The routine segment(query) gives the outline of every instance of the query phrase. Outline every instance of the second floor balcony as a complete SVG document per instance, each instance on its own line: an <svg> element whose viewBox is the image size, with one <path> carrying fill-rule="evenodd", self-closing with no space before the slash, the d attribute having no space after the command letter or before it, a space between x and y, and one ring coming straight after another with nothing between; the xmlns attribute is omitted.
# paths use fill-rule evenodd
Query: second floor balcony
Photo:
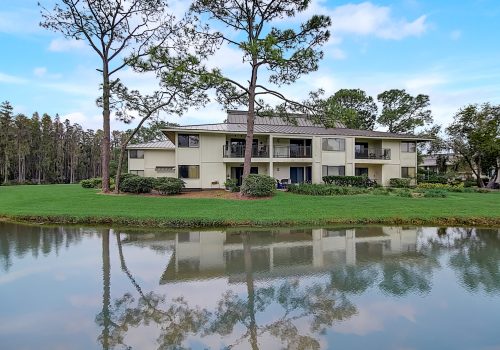
<svg viewBox="0 0 500 350"><path fill-rule="evenodd" d="M236 145L227 145L223 146L223 158L244 158L245 154L245 145ZM252 145L252 158L269 158L269 149L268 145Z"/></svg>
<svg viewBox="0 0 500 350"><path fill-rule="evenodd" d="M390 160L391 158L391 151L390 149L382 148L360 148L355 150L355 159L364 159L385 160Z"/></svg>
<svg viewBox="0 0 500 350"><path fill-rule="evenodd" d="M291 145L281 146L275 145L273 154L274 158L312 158L312 146Z"/></svg>

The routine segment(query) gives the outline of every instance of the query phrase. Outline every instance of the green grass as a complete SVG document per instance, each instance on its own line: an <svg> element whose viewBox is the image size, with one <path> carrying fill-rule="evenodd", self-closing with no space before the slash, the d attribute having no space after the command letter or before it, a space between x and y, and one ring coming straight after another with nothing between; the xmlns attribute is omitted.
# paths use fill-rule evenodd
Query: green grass
<svg viewBox="0 0 500 350"><path fill-rule="evenodd" d="M368 194L349 196L334 196L330 197L299 195L281 192L271 199L257 200L240 200L163 197L150 197L130 195L113 196L99 194L97 190L84 189L77 185L42 185L40 186L24 186L0 187L0 217L10 219L36 222L105 224L144 225L163 227L214 226L247 225L291 225L343 223L423 224L462 225L500 225L500 193L449 193L448 198L409 198Z"/></svg>

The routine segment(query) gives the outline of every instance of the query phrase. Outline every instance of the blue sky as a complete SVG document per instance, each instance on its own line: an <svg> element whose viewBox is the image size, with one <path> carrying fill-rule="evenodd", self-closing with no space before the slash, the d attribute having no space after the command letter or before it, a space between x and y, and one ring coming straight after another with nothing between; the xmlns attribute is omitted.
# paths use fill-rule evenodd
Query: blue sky
<svg viewBox="0 0 500 350"><path fill-rule="evenodd" d="M309 10L296 19L296 23L314 13L328 14L333 18L332 38L325 48L325 59L321 62L319 71L304 77L296 84L282 89L286 94L295 98L304 97L310 89L324 88L328 96L341 88L361 88L373 96L387 89L403 88L414 94L422 93L430 95L431 105L436 123L448 124L454 113L465 104L487 102L500 103L500 48L498 37L500 30L500 0L451 0L349 1L313 0ZM96 55L87 48L84 42L68 41L59 34L47 31L38 26L40 18L36 0L0 0L0 99L10 101L18 112L30 115L35 111L52 115L59 113L62 117L81 124L86 128L97 128L102 124L99 110L94 104L98 95L99 75L95 70L99 63ZM223 121L225 115L220 106L213 102L200 110L191 110L182 117L167 117L168 120L186 124ZM245 79L244 68L239 62L239 53L229 48L223 48L210 64L221 66L223 70L241 80ZM156 86L152 76L139 76L125 70L120 77L132 87L147 92ZM173 7L179 14L187 2L176 0ZM39 0L49 8L53 0ZM112 127L123 129L124 125L115 121Z"/></svg>

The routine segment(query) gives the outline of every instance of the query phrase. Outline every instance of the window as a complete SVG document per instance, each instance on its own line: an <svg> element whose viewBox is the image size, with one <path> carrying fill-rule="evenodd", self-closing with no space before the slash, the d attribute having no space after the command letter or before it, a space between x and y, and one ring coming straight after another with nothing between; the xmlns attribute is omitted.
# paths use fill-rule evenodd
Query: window
<svg viewBox="0 0 500 350"><path fill-rule="evenodd" d="M324 138L322 142L322 147L323 151L345 151L345 139L341 138Z"/></svg>
<svg viewBox="0 0 500 350"><path fill-rule="evenodd" d="M171 166L158 166L155 168L156 172L161 173L174 173L175 171L175 167Z"/></svg>
<svg viewBox="0 0 500 350"><path fill-rule="evenodd" d="M185 134L178 134L178 147L194 148L198 148L199 146L199 135Z"/></svg>
<svg viewBox="0 0 500 350"><path fill-rule="evenodd" d="M345 166L323 166L322 169L323 176L345 176Z"/></svg>
<svg viewBox="0 0 500 350"><path fill-rule="evenodd" d="M194 179L198 179L199 177L199 165L179 165L179 171L178 169L179 178Z"/></svg>
<svg viewBox="0 0 500 350"><path fill-rule="evenodd" d="M144 170L130 170L129 173L132 174L137 175L143 177L144 177Z"/></svg>
<svg viewBox="0 0 500 350"><path fill-rule="evenodd" d="M416 151L416 146L415 142L401 142L401 150L402 152L413 153Z"/></svg>
<svg viewBox="0 0 500 350"><path fill-rule="evenodd" d="M132 159L143 159L144 157L144 151L142 150L129 150L129 157Z"/></svg>
<svg viewBox="0 0 500 350"><path fill-rule="evenodd" d="M416 176L416 168L414 167L402 167L401 170L401 177L404 178L415 178Z"/></svg>

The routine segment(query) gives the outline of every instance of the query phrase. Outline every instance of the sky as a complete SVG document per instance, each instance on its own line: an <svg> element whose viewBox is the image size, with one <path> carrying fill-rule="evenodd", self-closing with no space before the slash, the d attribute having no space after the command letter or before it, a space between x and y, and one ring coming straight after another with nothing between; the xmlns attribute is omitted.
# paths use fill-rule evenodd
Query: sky
<svg viewBox="0 0 500 350"><path fill-rule="evenodd" d="M452 121L454 113L467 104L488 102L500 104L500 48L498 36L500 29L500 0L408 0L390 1L384 0L362 1L312 0L310 7L303 13L285 22L293 27L314 14L326 14L332 18L331 39L324 47L325 58L320 62L319 70L303 77L295 84L279 88L285 95L298 99L306 97L309 91L323 88L327 97L342 88L360 88L373 97L388 89L405 89L412 94L426 94L430 96L431 106L435 122L444 126ZM11 101L16 113L30 115L35 111L67 119L84 127L96 129L102 127L102 115L95 103L99 93L99 58L84 42L65 39L61 34L48 31L38 26L41 19L38 1L50 9L55 0L0 0L0 101ZM191 109L182 116L163 116L167 121L185 124L216 123L225 120L225 112L215 101L200 109ZM240 81L245 81L248 70L241 62L241 56L235 49L223 47L210 61L208 66L217 66ZM146 93L154 90L157 84L153 75L139 75L126 69L117 76L130 86ZM185 0L172 0L173 13L181 14L189 2ZM131 127L113 119L112 129L123 129Z"/></svg>

